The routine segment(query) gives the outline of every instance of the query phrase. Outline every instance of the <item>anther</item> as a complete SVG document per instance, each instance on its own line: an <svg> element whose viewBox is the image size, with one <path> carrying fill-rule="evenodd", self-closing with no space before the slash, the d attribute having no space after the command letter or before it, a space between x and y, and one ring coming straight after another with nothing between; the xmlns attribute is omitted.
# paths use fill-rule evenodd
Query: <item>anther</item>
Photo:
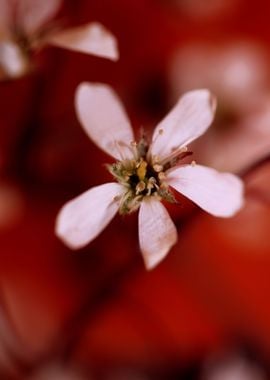
<svg viewBox="0 0 270 380"><path fill-rule="evenodd" d="M143 160L142 159L138 166L136 171L138 176L140 180L143 180L145 177L147 170L147 162Z"/></svg>
<svg viewBox="0 0 270 380"><path fill-rule="evenodd" d="M145 190L146 187L145 182L141 181L136 185L136 195L137 195L141 192Z"/></svg>
<svg viewBox="0 0 270 380"><path fill-rule="evenodd" d="M148 190L147 194L148 196L151 195L152 189L154 189L156 186L156 179L154 177L150 177L147 184L147 190Z"/></svg>
<svg viewBox="0 0 270 380"><path fill-rule="evenodd" d="M168 188L168 184L166 182L162 182L159 187L160 187L161 190L167 190Z"/></svg>
<svg viewBox="0 0 270 380"><path fill-rule="evenodd" d="M155 164L159 162L160 161L160 157L157 155L153 155L152 160L153 164Z"/></svg>
<svg viewBox="0 0 270 380"><path fill-rule="evenodd" d="M161 171L158 175L159 180L162 181L166 178L166 177L165 173Z"/></svg>
<svg viewBox="0 0 270 380"><path fill-rule="evenodd" d="M163 170L163 166L159 164L154 164L153 167L154 171L158 173L162 171Z"/></svg>
<svg viewBox="0 0 270 380"><path fill-rule="evenodd" d="M192 168L193 167L196 166L196 161L193 160L191 163Z"/></svg>
<svg viewBox="0 0 270 380"><path fill-rule="evenodd" d="M148 181L148 184L152 185L156 184L156 179L154 177L150 177Z"/></svg>

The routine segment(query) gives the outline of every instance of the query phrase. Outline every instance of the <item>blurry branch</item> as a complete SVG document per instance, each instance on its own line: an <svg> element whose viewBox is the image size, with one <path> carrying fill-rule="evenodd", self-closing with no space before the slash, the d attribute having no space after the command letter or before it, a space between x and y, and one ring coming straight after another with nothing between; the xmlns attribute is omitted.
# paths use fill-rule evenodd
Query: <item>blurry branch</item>
<svg viewBox="0 0 270 380"><path fill-rule="evenodd" d="M247 179L249 175L253 174L256 170L261 168L266 164L270 163L270 155L267 156L262 158L255 162L245 169L239 173L239 175L243 180Z"/></svg>
<svg viewBox="0 0 270 380"><path fill-rule="evenodd" d="M60 54L54 62L52 68L49 64L49 68L46 74L48 78L42 72L41 68L29 74L33 77L26 78L34 81L33 88L33 92L31 95L31 101L27 110L24 120L22 121L23 125L22 131L13 149L12 159L10 165L10 170L16 177L26 181L33 180L33 178L29 178L28 163L29 156L30 156L32 147L36 147L37 140L42 126L42 113L41 113L44 102L49 96L51 84L55 86L63 70L63 62L64 58Z"/></svg>
<svg viewBox="0 0 270 380"><path fill-rule="evenodd" d="M27 367L27 362L29 361L29 357L25 348L22 341L17 336L15 327L13 326L12 321L10 317L7 313L7 309L5 306L5 302L1 296L0 303L0 379L6 379L4 380L15 379L21 379L20 375L23 367L24 371Z"/></svg>
<svg viewBox="0 0 270 380"><path fill-rule="evenodd" d="M264 206L270 206L270 201L269 192L270 184L265 183L265 189L260 186L248 186L247 193L247 194L255 200L259 201L259 202L264 204ZM243 171L240 175L243 179L243 180L248 181L249 179L256 171L261 169L266 165L270 163L270 154L254 163L249 167Z"/></svg>
<svg viewBox="0 0 270 380"><path fill-rule="evenodd" d="M18 177L22 179L27 178L27 170L26 170L28 155L32 145L34 144L37 133L38 135L39 123L39 114L44 92L44 88L45 84L41 76L34 72L35 78L34 88L33 92L32 97L28 111L24 121L22 131L15 145L14 149L14 153L12 156L11 168L15 173L16 177Z"/></svg>

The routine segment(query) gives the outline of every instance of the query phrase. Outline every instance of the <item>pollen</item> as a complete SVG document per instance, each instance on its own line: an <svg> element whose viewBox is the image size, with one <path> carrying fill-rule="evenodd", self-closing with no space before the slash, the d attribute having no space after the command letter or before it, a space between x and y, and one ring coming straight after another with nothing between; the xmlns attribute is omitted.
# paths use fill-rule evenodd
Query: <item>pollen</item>
<svg viewBox="0 0 270 380"><path fill-rule="evenodd" d="M126 214L136 211L145 197L157 197L161 200L165 200L171 202L176 202L166 183L166 176L165 171L168 169L162 165L158 156L154 155L155 156L148 155L149 146L146 140L143 137L138 143L134 142L129 143L133 153L133 158L121 160L111 165L107 165L107 167L111 173L124 188L124 194L121 196L119 208L119 214ZM163 133L161 129L159 133Z"/></svg>
<svg viewBox="0 0 270 380"><path fill-rule="evenodd" d="M139 163L139 165L136 172L137 172L137 175L140 180L143 181L145 178L147 170L147 162L143 160Z"/></svg>

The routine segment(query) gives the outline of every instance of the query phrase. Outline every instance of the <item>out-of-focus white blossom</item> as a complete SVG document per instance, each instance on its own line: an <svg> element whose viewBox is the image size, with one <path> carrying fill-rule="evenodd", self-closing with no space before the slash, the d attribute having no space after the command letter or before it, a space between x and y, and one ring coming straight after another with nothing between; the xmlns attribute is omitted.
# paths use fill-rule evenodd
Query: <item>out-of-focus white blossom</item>
<svg viewBox="0 0 270 380"><path fill-rule="evenodd" d="M267 378L265 372L258 366L249 362L245 359L241 357L232 357L234 358L229 358L223 361L215 362L209 364L202 379L203 380L266 380Z"/></svg>
<svg viewBox="0 0 270 380"><path fill-rule="evenodd" d="M215 93L219 101L219 107L217 121L214 126L202 137L192 147L198 154L203 164L212 166L219 170L226 170L237 172L243 170L254 162L268 154L270 149L270 81L268 67L270 63L265 52L260 46L246 42L232 42L219 45L196 43L181 48L172 60L171 69L169 74L173 98L177 98L181 93L199 86L205 86Z"/></svg>
<svg viewBox="0 0 270 380"><path fill-rule="evenodd" d="M219 100L220 107L232 108L237 111L243 111L248 112L250 104L258 103L262 97L269 88L270 80L268 70L268 63L266 54L260 46L246 42L236 42L215 44L203 43L194 43L180 48L173 58L169 75L173 95L176 99L181 92L188 91L200 87L207 87L216 95Z"/></svg>
<svg viewBox="0 0 270 380"><path fill-rule="evenodd" d="M99 23L91 23L81 26L73 28L61 30L54 28L49 24L58 11L62 2L61 0L0 0L0 79L14 78L22 76L30 70L32 66L32 55L43 47L49 44L84 53L91 54L113 60L118 60L118 55L117 42L114 36Z"/></svg>

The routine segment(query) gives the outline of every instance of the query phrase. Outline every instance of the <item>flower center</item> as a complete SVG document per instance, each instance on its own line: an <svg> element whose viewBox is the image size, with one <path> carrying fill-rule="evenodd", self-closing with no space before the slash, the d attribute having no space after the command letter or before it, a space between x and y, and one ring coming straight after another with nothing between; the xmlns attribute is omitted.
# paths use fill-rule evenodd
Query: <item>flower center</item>
<svg viewBox="0 0 270 380"><path fill-rule="evenodd" d="M166 176L164 171L164 167L158 162L158 158L148 158L147 151L148 153L148 145L143 138L139 143L131 142L131 148L133 152L134 158L118 161L112 165L108 165L108 169L112 175L116 178L118 182L124 186L126 190L121 198L119 210L120 214L130 213L138 209L144 197L154 196L171 202L175 202L174 196L170 191L165 180Z"/></svg>

